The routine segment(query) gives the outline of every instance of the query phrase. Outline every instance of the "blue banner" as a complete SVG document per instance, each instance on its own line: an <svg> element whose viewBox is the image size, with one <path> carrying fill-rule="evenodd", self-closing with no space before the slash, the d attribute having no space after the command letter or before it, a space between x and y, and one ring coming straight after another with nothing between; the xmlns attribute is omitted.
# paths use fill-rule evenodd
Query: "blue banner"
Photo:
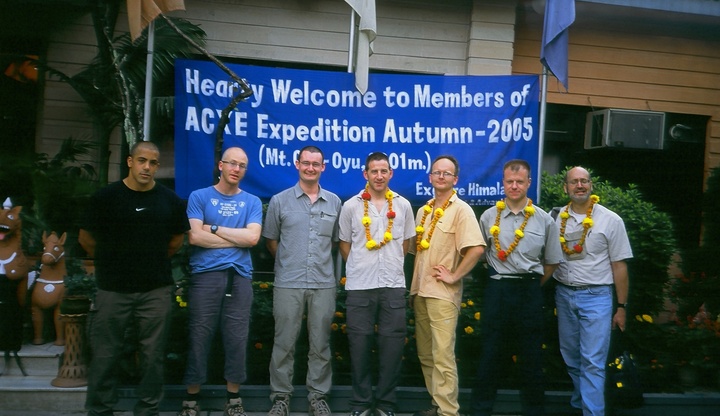
<svg viewBox="0 0 720 416"><path fill-rule="evenodd" d="M456 188L460 197L472 205L491 205L505 196L502 184L502 166L508 160L518 158L527 160L533 168L532 177L537 178L538 140L539 76L456 76L388 74L370 74L368 92L363 96L355 90L353 73L290 69L240 65L227 65L237 74L248 81L255 93L230 113L229 122L224 131L224 148L238 145L248 153L249 167L240 187L264 200L296 183L299 175L294 165L298 150L307 145L319 146L325 156L326 168L321 177L321 185L346 200L366 186L362 173L366 156L376 150L388 154L394 175L389 186L416 205L423 204L432 197L429 175L432 159L444 153L458 158L460 170ZM213 184L215 138L222 111L239 91L239 87L213 62L178 59L176 63L175 102L175 158L176 192L185 199L193 190ZM536 187L530 186L529 196L536 200Z"/></svg>

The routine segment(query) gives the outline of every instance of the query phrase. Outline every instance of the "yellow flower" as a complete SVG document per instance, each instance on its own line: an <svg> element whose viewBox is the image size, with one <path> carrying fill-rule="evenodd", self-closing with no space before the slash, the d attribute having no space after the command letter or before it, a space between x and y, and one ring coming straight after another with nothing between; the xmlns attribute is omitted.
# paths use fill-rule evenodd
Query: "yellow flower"
<svg viewBox="0 0 720 416"><path fill-rule="evenodd" d="M582 221L582 222L584 226L592 227L593 225L593 220L591 218L587 217Z"/></svg>
<svg viewBox="0 0 720 416"><path fill-rule="evenodd" d="M467 306L467 304L463 302L462 304L461 302L461 308L466 308Z"/></svg>
<svg viewBox="0 0 720 416"><path fill-rule="evenodd" d="M519 238L523 238L524 236L524 232L522 230L518 229L516 230L515 231L515 235L519 237Z"/></svg>
<svg viewBox="0 0 720 416"><path fill-rule="evenodd" d="M183 301L179 303L179 305L182 309L183 308L187 307L188 303Z"/></svg>
<svg viewBox="0 0 720 416"><path fill-rule="evenodd" d="M564 211L563 210L560 214L561 219L568 219L570 215L568 212Z"/></svg>
<svg viewBox="0 0 720 416"><path fill-rule="evenodd" d="M566 239L562 236L560 236L559 239L561 243L566 243Z"/></svg>
<svg viewBox="0 0 720 416"><path fill-rule="evenodd" d="M526 206L524 209L525 212L529 215L534 215L535 211L535 210L534 206L530 205L532 206Z"/></svg>
<svg viewBox="0 0 720 416"><path fill-rule="evenodd" d="M474 302L472 300L468 300L467 303L469 306L473 306L474 304Z"/></svg>
<svg viewBox="0 0 720 416"><path fill-rule="evenodd" d="M468 334L472 334L474 331L474 329L470 326L468 326L464 328L465 333Z"/></svg>
<svg viewBox="0 0 720 416"><path fill-rule="evenodd" d="M489 230L490 234L496 237L497 237L498 234L500 230L498 226L493 225Z"/></svg>
<svg viewBox="0 0 720 416"><path fill-rule="evenodd" d="M432 212L432 207L428 206L430 205L425 205L423 208L424 212L430 214L428 213Z"/></svg>
<svg viewBox="0 0 720 416"><path fill-rule="evenodd" d="M339 318L343 318L344 316L343 312L339 311L336 311L335 314L335 316Z"/></svg>
<svg viewBox="0 0 720 416"><path fill-rule="evenodd" d="M386 242L390 242L393 238L393 236L391 232L385 232L384 235L384 241Z"/></svg>
<svg viewBox="0 0 720 416"><path fill-rule="evenodd" d="M480 320L481 316L481 313L479 312L475 312L474 317L475 320Z"/></svg>
<svg viewBox="0 0 720 416"><path fill-rule="evenodd" d="M593 194L593 195L590 196L591 201L594 203L598 203L600 200L599 196Z"/></svg>
<svg viewBox="0 0 720 416"><path fill-rule="evenodd" d="M641 316L640 315L636 315L635 318L638 322L642 322L643 321Z"/></svg>
<svg viewBox="0 0 720 416"><path fill-rule="evenodd" d="M182 297L178 295L177 297L176 295L176 302L180 303L181 301L182 303Z"/></svg>
<svg viewBox="0 0 720 416"><path fill-rule="evenodd" d="M366 216L363 216L362 219L362 224L365 226L367 226L371 224L371 220L370 217Z"/></svg>
<svg viewBox="0 0 720 416"><path fill-rule="evenodd" d="M344 333L346 333L346 331L347 325L345 324L344 323L341 327L341 331Z"/></svg>
<svg viewBox="0 0 720 416"><path fill-rule="evenodd" d="M437 208L434 213L435 217L439 218L443 216L444 214L444 212L442 208Z"/></svg>
<svg viewBox="0 0 720 416"><path fill-rule="evenodd" d="M642 320L649 323L653 323L653 319L650 315L644 314L642 316Z"/></svg>
<svg viewBox="0 0 720 416"><path fill-rule="evenodd" d="M267 283L263 282L259 284L259 288L264 289L268 289L269 285Z"/></svg>
<svg viewBox="0 0 720 416"><path fill-rule="evenodd" d="M393 198L394 195L392 191L388 190L385 195L386 200L387 199L389 199Z"/></svg>
<svg viewBox="0 0 720 416"><path fill-rule="evenodd" d="M331 329L334 331L337 331L339 327L337 323L332 323L331 325Z"/></svg>
<svg viewBox="0 0 720 416"><path fill-rule="evenodd" d="M557 316L557 308L554 308L554 312L553 310L554 313L554 316Z"/></svg>
<svg viewBox="0 0 720 416"><path fill-rule="evenodd" d="M374 239L370 239L366 244L367 249L374 249L377 244L377 243Z"/></svg>
<svg viewBox="0 0 720 416"><path fill-rule="evenodd" d="M541 346L541 349L547 349L547 345L543 343Z"/></svg>
<svg viewBox="0 0 720 416"><path fill-rule="evenodd" d="M505 200L500 200L496 202L496 207L501 210L505 209L506 205L504 201Z"/></svg>
<svg viewBox="0 0 720 416"><path fill-rule="evenodd" d="M340 284L344 286L346 283L347 278L346 277L342 277L340 280Z"/></svg>
<svg viewBox="0 0 720 416"><path fill-rule="evenodd" d="M415 230L417 234L421 234L424 233L424 227L422 225L418 225L420 226L417 226Z"/></svg>
<svg viewBox="0 0 720 416"><path fill-rule="evenodd" d="M421 247L424 249L428 249L430 245L428 241L425 239L424 238L421 242Z"/></svg>

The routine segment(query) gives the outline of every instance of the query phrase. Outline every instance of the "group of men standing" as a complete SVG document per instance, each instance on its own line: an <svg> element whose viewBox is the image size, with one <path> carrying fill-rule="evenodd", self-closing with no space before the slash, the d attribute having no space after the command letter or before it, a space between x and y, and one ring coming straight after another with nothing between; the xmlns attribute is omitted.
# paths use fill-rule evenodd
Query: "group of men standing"
<svg viewBox="0 0 720 416"><path fill-rule="evenodd" d="M368 156L362 173L367 185L344 203L318 183L325 166L323 151L310 145L297 152L298 183L271 198L264 221L261 200L239 188L248 167L248 157L240 147L227 148L218 163L219 183L191 193L185 210L180 198L153 180L159 164L159 150L150 141L134 145L127 160L129 177L98 192L92 200L78 240L96 260L98 288L90 333L93 354L86 406L90 415L110 415L117 400L114 373L126 330L133 321L138 328L142 374L135 415L157 415L162 392L162 359L170 310L172 281L169 262L189 230L191 277L189 291L189 352L184 382L188 390L179 416L198 416L201 385L206 382L208 356L215 333L220 329L224 344L227 399L224 415L244 416L239 386L246 380L246 353L252 298L250 249L263 237L276 262L273 301L275 332L270 368L271 416L289 416L295 349L303 322L307 324L309 347L306 383L310 416L331 416L328 398L332 383L330 328L335 313L338 273L331 254L336 243L346 264L346 310L352 374L351 416L394 416L406 334L406 306L414 310L418 357L432 405L415 416L459 416L458 377L454 343L465 276L484 258L489 274L482 311L482 353L472 394L472 415L491 415L505 338L515 334L522 378L521 399L524 415L543 415L542 324L543 295L540 286L555 276L561 350L575 387L571 405L587 415L604 415L604 371L612 325L624 329L628 287L626 260L632 256L622 219L597 203L588 171L579 166L566 172L565 189L571 200L554 219L526 196L532 181L528 162L512 159L503 166L504 198L478 218L454 190L460 171L456 158L445 154L433 160L429 178L435 196L414 215L409 201L389 188L393 172L387 155L375 151ZM408 252L415 256L408 299L404 267ZM377 350L377 385L373 388L372 351Z"/></svg>

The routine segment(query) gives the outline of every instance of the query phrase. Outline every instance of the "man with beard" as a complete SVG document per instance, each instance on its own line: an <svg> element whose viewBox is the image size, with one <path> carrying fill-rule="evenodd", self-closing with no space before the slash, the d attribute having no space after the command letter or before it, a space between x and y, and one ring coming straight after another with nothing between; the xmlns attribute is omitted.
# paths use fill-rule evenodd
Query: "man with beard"
<svg viewBox="0 0 720 416"><path fill-rule="evenodd" d="M628 293L628 276L626 260L633 257L624 223L618 215L598 203L600 198L592 194L593 187L589 172L581 167L574 167L566 172L564 188L570 199L569 203L561 209L556 222L560 230L560 241L565 256L554 275L558 283L555 295L558 319L560 349L574 386L571 404L574 408L581 409L584 415L601 416L605 414L605 371L610 341L611 330L617 327L625 331ZM613 314L613 294L617 297L617 308Z"/></svg>
<svg viewBox="0 0 720 416"><path fill-rule="evenodd" d="M330 342L331 325L335 310L337 279L334 272L332 253L333 244L338 241L338 219L341 208L341 200L334 194L320 187L319 182L321 174L325 169L324 155L320 149L314 146L306 146L299 151L295 165L300 178L296 185L273 196L268 207L263 232L268 250L275 258L275 272L273 298L273 314L275 321L275 334L270 366L270 398L273 404L268 416L288 416L290 400L293 392L294 353L306 308L309 347L307 375L306 379L310 416L331 416L326 397L332 385L332 368Z"/></svg>
<svg viewBox="0 0 720 416"><path fill-rule="evenodd" d="M188 392L179 416L199 416L198 402L201 386L207 379L207 363L215 333L219 327L222 334L225 357L224 375L227 389L227 399L224 416L245 416L239 391L240 386L246 379L246 353L253 293L251 282L253 270L250 248L256 245L260 238L262 219L262 205L259 198L240 189L239 185L248 168L248 157L241 148L232 147L225 150L218 164L220 179L216 185L194 191L190 194L187 209L191 229L189 234L191 276L189 290L188 322L189 342L188 360L184 380Z"/></svg>
<svg viewBox="0 0 720 416"><path fill-rule="evenodd" d="M484 238L489 242L486 254L489 277L483 298L482 317L482 352L472 396L473 416L491 416L498 386L500 358L504 352L509 360L509 353L503 349L506 340L517 339L518 359L521 381L521 403L523 416L538 416L544 413L544 394L542 360L543 326L543 296L541 285L549 279L562 257L557 230L550 215L534 205L526 194L531 185L530 166L525 160L509 160L503 167L503 184L506 197L481 215L480 224Z"/></svg>

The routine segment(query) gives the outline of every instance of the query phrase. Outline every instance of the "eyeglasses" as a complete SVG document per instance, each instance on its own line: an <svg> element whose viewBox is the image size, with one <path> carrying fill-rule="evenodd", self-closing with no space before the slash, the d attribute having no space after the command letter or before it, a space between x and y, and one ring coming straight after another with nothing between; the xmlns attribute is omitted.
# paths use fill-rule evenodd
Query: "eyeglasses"
<svg viewBox="0 0 720 416"><path fill-rule="evenodd" d="M574 186L579 184L586 185L590 184L592 181L588 179L584 178L580 178L582 179L575 179L567 181L567 183Z"/></svg>
<svg viewBox="0 0 720 416"><path fill-rule="evenodd" d="M229 166L234 169L238 168L241 170L245 170L247 169L247 165L243 163L239 163L232 161L226 161L222 160L220 161L224 164L230 165Z"/></svg>
<svg viewBox="0 0 720 416"><path fill-rule="evenodd" d="M318 162L300 161L299 162L300 164L306 168L311 166L316 169L317 169L321 168L323 164Z"/></svg>
<svg viewBox="0 0 720 416"><path fill-rule="evenodd" d="M430 174L436 177L455 177L456 175L454 173L437 171L434 171Z"/></svg>

